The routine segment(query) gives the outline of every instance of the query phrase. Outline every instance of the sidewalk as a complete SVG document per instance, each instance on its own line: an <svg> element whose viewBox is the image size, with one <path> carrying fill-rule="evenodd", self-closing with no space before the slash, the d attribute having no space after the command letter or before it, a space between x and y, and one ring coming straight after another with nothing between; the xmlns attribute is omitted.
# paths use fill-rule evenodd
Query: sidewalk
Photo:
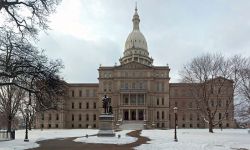
<svg viewBox="0 0 250 150"><path fill-rule="evenodd" d="M127 134L130 136L138 138L138 139L136 142L128 144L121 145L111 144L96 144L86 143L74 142L73 140L77 138L77 137L72 138L60 139L47 140L38 142L39 145L40 143L40 147L32 149L29 150L49 150L53 149L68 150L101 150L131 150L135 147L139 146L139 145L147 143L149 140L148 138L140 136L141 130L136 130L138 131L133 131Z"/></svg>

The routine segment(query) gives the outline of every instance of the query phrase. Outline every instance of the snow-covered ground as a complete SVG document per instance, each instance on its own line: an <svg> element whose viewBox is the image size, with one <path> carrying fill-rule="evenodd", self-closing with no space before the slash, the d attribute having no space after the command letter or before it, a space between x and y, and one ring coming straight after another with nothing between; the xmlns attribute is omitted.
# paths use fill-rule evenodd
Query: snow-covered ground
<svg viewBox="0 0 250 150"><path fill-rule="evenodd" d="M76 137L85 136L86 134L90 135L95 134L97 134L98 130L86 129L59 129L57 130L51 129L49 130L42 130L44 131L39 130L35 130L29 131L28 136L29 134L29 142L24 142L25 132L25 130L17 130L16 133L16 139L11 141L4 141L0 142L0 150L21 150L31 148L39 147L39 144L35 143L35 142L44 140L49 139L61 138L72 137Z"/></svg>
<svg viewBox="0 0 250 150"><path fill-rule="evenodd" d="M250 133L249 135L246 129L223 129L223 131L218 130L214 130L215 133L208 133L208 129L179 129L177 130L178 142L174 142L174 130L170 129L172 130L143 130L141 136L149 137L152 140L148 142L150 144L144 144L135 148L138 150L167 150L165 149L172 150L239 150L240 148L244 148L250 150Z"/></svg>
<svg viewBox="0 0 250 150"><path fill-rule="evenodd" d="M73 141L78 142L93 143L97 143L114 144L120 144L118 145L123 144L132 143L136 141L138 139L136 138L125 135L128 133L134 130L125 130L123 131L116 132L116 136L114 137L96 137L96 136L85 138L87 137L78 138ZM120 135L120 138L118 138L118 135Z"/></svg>
<svg viewBox="0 0 250 150"><path fill-rule="evenodd" d="M214 134L208 133L208 129L178 129L178 142L174 142L174 130L173 129L169 130L142 130L142 136L149 137L151 141L146 144L136 147L136 149L141 150L167 150L165 149L172 150L239 150L240 148L244 148L250 150L250 136L246 129L223 129L223 131L217 130L216 129ZM98 130L86 129L61 129L56 130L53 129L49 130L33 130L29 132L29 136L30 142L23 142L25 133L25 130L20 130L16 131L16 140L0 142L0 150L18 150L36 147L40 146L35 142L43 140L59 138L74 137L78 137L85 136L86 134L90 135L97 134ZM101 137L93 136L78 138L74 141L80 142L93 143L123 144L128 143L136 141L136 139L125 135L127 133L131 131L126 130L124 131L116 132L116 136L116 137ZM117 137L119 133L121 137L119 140Z"/></svg>

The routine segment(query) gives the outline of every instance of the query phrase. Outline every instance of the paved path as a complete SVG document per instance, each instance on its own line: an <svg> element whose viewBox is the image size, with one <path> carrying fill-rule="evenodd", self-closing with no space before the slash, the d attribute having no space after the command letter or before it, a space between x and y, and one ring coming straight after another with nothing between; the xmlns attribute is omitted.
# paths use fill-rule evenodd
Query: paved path
<svg viewBox="0 0 250 150"><path fill-rule="evenodd" d="M77 138L77 137L72 138L60 139L47 140L38 142L39 145L40 143L40 147L28 150L101 150L132 150L133 148L142 144L146 144L148 140L149 141L150 141L149 138L140 136L141 130L136 130L138 131L133 131L127 134L130 136L138 138L138 139L136 142L128 144L121 145L111 144L96 144L90 143L74 142L73 140Z"/></svg>

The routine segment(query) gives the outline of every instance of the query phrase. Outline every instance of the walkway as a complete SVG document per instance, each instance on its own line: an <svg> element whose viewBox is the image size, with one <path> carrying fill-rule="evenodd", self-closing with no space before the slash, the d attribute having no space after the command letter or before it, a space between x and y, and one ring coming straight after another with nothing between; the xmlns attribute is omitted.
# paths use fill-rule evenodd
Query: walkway
<svg viewBox="0 0 250 150"><path fill-rule="evenodd" d="M121 145L111 144L98 144L88 143L74 142L73 140L77 138L77 137L72 138L60 139L47 140L38 142L39 145L40 143L40 147L32 149L29 150L49 150L53 149L68 150L101 150L132 150L133 148L138 146L142 144L146 144L148 140L149 141L150 141L149 138L140 136L141 132L141 130L137 130L129 133L127 135L138 138L138 139L136 142L128 144Z"/></svg>

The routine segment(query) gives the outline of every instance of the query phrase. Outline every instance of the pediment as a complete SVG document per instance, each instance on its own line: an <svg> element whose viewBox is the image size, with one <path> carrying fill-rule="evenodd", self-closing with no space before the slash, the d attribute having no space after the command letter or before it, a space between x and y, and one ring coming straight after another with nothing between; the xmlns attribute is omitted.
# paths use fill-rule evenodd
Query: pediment
<svg viewBox="0 0 250 150"><path fill-rule="evenodd" d="M117 68L122 69L148 69L153 67L149 66L136 62L129 62L131 63L124 64L117 67Z"/></svg>

